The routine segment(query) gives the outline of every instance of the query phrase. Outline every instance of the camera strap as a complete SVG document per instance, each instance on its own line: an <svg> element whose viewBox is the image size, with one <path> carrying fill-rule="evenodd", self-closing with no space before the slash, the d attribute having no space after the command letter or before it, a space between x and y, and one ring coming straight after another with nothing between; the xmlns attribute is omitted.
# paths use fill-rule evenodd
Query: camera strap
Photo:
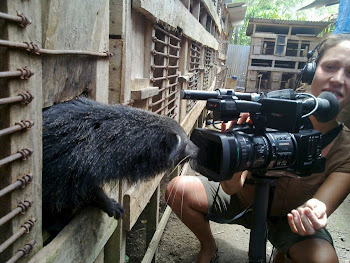
<svg viewBox="0 0 350 263"><path fill-rule="evenodd" d="M343 128L343 124L339 122L337 127L336 127L322 136L322 149L323 149L333 141L338 135ZM309 118L305 118L303 124L303 129L313 129L312 123L311 122Z"/></svg>
<svg viewBox="0 0 350 263"><path fill-rule="evenodd" d="M237 219L245 215L246 213L251 212L253 211L252 204L249 206L241 212L232 218L230 219L224 220L226 219L220 219L220 223L229 224L236 220ZM215 194L213 203L214 204L215 204L216 200L217 199L219 190L221 186L219 182L219 184ZM210 215L213 214L214 210L214 206L213 204L212 206L211 209L209 213L206 217L207 221L208 220L210 219Z"/></svg>
<svg viewBox="0 0 350 263"><path fill-rule="evenodd" d="M338 126L330 131L323 135L322 136L322 149L323 149L333 141L338 135L343 128L343 124L342 123L338 123Z"/></svg>

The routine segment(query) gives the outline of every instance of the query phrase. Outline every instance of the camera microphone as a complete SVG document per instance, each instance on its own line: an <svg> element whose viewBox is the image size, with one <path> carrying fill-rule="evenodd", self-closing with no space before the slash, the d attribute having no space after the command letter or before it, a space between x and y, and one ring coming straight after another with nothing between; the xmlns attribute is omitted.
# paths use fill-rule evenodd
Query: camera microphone
<svg viewBox="0 0 350 263"><path fill-rule="evenodd" d="M331 92L323 91L316 99L318 104L316 108L316 103L315 99L308 99L304 101L303 101L302 105L303 113L307 113L313 110L316 110L311 114L320 122L327 122L333 119L337 116L339 109L339 104L337 98Z"/></svg>
<svg viewBox="0 0 350 263"><path fill-rule="evenodd" d="M260 94L254 93L247 93L235 92L234 90L230 89L217 89L214 91L190 90L182 90L181 94L181 98L184 99L203 100L207 100L213 98L219 98L223 99L228 98L243 100L249 101L253 101L255 102L259 100L260 96Z"/></svg>

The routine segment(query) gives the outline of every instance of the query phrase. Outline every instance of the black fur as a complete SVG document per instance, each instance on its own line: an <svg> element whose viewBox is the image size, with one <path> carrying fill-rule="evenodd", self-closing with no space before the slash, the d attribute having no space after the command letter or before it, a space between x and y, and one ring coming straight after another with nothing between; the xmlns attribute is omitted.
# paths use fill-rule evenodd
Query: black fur
<svg viewBox="0 0 350 263"><path fill-rule="evenodd" d="M54 105L43 112L43 212L44 228L48 226L58 219L64 224L69 220L74 212L89 205L96 206L117 219L121 217L123 210L120 204L106 195L101 187L105 183L115 182L118 178L134 182L151 177L174 166L185 157L196 155L197 149L189 140L180 125L170 118L158 115L131 107L119 105L105 105L86 98L78 98L78 99Z"/></svg>

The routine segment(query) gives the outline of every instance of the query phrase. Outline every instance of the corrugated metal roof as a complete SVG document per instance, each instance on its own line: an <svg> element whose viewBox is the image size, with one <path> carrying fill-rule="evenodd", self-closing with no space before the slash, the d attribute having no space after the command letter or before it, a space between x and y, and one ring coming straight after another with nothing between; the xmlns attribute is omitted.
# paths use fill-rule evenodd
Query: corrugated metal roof
<svg viewBox="0 0 350 263"><path fill-rule="evenodd" d="M340 1L338 0L316 0L310 4L299 9L297 10L299 11L312 8L318 8L324 6L329 6L337 4L339 4Z"/></svg>
<svg viewBox="0 0 350 263"><path fill-rule="evenodd" d="M320 34L324 29L330 25L330 22L310 21L285 20L270 19L258 18L250 18L248 26L246 32L247 36L251 36L253 32L254 24L256 24L256 32L266 32L278 34L288 34L289 26L292 25L292 30L291 35L309 35L316 36Z"/></svg>

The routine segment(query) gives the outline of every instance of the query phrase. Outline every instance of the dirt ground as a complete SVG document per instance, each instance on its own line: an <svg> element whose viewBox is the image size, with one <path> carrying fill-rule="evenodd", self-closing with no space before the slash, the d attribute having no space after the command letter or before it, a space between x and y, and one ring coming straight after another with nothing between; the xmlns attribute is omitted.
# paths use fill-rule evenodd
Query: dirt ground
<svg viewBox="0 0 350 263"><path fill-rule="evenodd" d="M174 213L171 214L159 244L157 254L157 263L191 263L195 261L199 248L199 242L188 228L178 219ZM241 226L233 225L224 225L211 222L211 228L219 248L219 263L235 262L240 263L248 262L249 235L250 231ZM350 263L350 233L349 229L350 211L350 194L340 207L331 215L327 229L331 232L340 263ZM127 247L126 251L127 257L126 263L137 263L141 262L146 250L145 239L145 222L142 214L137 223L127 236ZM164 194L166 182L161 183L161 215L165 211ZM272 248L271 244L267 242L267 262L273 262L269 261Z"/></svg>

